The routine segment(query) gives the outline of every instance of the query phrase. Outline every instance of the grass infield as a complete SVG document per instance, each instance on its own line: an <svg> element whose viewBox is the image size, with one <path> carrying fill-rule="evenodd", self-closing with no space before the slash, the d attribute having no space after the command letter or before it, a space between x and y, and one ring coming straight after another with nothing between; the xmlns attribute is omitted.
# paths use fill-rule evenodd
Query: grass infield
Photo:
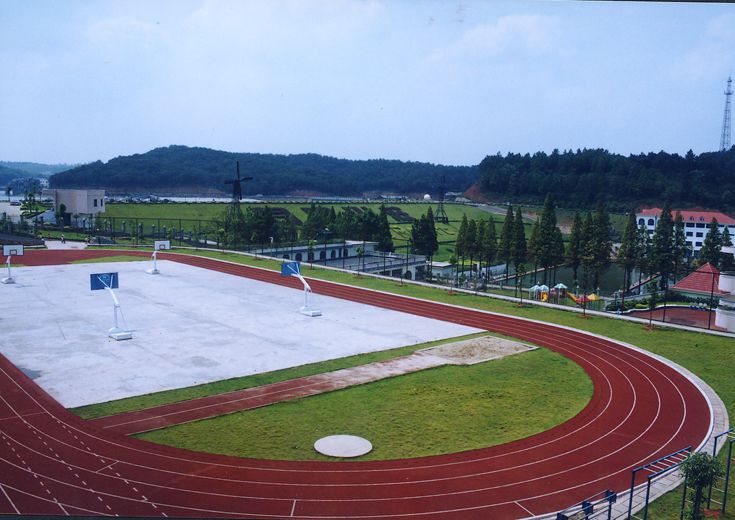
<svg viewBox="0 0 735 520"><path fill-rule="evenodd" d="M252 410L176 426L138 435L142 439L189 449L249 457L294 460L331 460L313 450L313 442L324 436L339 433L360 435L370 440L375 448L372 452L354 460L377 460L424 456L461 451L499 444L542 432L574 416L588 403L592 393L592 382L579 366L560 355L544 349L533 351L471 366L445 366Z"/></svg>

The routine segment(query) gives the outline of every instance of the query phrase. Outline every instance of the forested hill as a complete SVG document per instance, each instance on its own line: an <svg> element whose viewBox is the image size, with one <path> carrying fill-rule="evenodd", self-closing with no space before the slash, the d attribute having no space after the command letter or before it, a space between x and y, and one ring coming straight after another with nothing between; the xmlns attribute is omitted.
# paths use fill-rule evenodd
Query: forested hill
<svg viewBox="0 0 735 520"><path fill-rule="evenodd" d="M592 207L601 196L611 209L625 210L644 204L660 204L666 199L675 207L690 207L697 206L730 211L735 210L735 146L726 152L703 153L697 156L690 151L684 156L664 152L625 156L619 155L600 149L528 154L515 154L487 156L479 165L480 187L485 194L495 199L529 202L541 202L548 193L552 193L557 204L563 207Z"/></svg>
<svg viewBox="0 0 735 520"><path fill-rule="evenodd" d="M446 188L450 191L463 191L477 180L477 166L444 166L425 163L390 160L345 160L313 154L281 155L225 152L204 148L194 148L183 146L171 146L152 150L146 153L115 158L106 163L97 162L77 167L50 177L51 187L84 188L104 188L111 191L126 192L154 191L162 192L214 190L229 191L224 181L235 176L236 161L240 161L241 175L255 178L243 185L243 195L254 194L272 195L299 192L313 192L332 195L359 196L366 192L425 193L435 194L442 176L446 176Z"/></svg>

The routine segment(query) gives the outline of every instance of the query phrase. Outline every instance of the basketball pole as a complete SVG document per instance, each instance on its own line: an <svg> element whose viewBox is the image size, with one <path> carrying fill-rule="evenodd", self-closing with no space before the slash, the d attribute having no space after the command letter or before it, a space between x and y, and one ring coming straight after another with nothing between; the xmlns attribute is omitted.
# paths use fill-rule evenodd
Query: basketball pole
<svg viewBox="0 0 735 520"><path fill-rule="evenodd" d="M7 257L6 263L7 273L7 277L2 279L1 282L4 284L14 284L15 282L11 274L11 260L12 254L8 254Z"/></svg>

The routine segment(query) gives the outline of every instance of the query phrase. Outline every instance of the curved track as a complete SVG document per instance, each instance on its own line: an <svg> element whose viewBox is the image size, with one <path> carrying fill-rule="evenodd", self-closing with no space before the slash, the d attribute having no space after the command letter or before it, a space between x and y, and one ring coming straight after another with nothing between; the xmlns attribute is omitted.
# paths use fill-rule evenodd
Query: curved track
<svg viewBox="0 0 735 520"><path fill-rule="evenodd" d="M555 350L580 364L593 380L595 393L587 407L568 422L529 438L494 447L434 457L378 462L291 462L245 459L192 452L148 443L103 431L67 411L0 355L0 513L47 514L93 514L157 516L234 516L254 518L385 518L480 519L520 518L558 510L606 488L622 491L629 485L630 468L689 445L698 446L709 433L710 407L700 391L684 376L660 361L609 340L547 324L314 280L309 280L315 293L337 297L500 332ZM159 257L240 276L296 287L296 281L269 271L192 256L163 254ZM28 252L22 262L27 265L53 264L79 258L112 255L104 251L62 251L54 252Z"/></svg>

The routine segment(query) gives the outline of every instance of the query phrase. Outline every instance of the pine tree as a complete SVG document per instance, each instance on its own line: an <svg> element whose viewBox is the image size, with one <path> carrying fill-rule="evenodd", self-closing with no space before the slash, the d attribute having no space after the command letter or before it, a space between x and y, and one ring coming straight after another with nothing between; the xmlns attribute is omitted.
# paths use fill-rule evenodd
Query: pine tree
<svg viewBox="0 0 735 520"><path fill-rule="evenodd" d="M467 216L465 213L462 217L462 221L459 225L459 229L457 232L457 239L455 247L457 254L462 260L462 273L464 273L464 260L468 250L467 227L470 225L467 221Z"/></svg>
<svg viewBox="0 0 735 520"><path fill-rule="evenodd" d="M390 229L387 213L384 205L381 204L380 208L377 235L377 250L385 252L390 252L394 251L394 246Z"/></svg>
<svg viewBox="0 0 735 520"><path fill-rule="evenodd" d="M700 250L699 264L702 265L708 262L716 267L719 266L722 244L722 237L719 231L717 219L713 218L710 224L708 232L706 236L702 247Z"/></svg>
<svg viewBox="0 0 735 520"><path fill-rule="evenodd" d="M673 271L675 262L674 255L674 224L672 218L671 210L668 202L666 202L663 207L662 211L656 226L652 240L650 262L650 267L654 273L660 273L660 287L665 290L668 286L669 277Z"/></svg>
<svg viewBox="0 0 735 520"><path fill-rule="evenodd" d="M470 219L468 222L466 234L466 251L470 261L471 273L472 271L473 260L476 258L478 250L477 233L477 224L474 219Z"/></svg>
<svg viewBox="0 0 735 520"><path fill-rule="evenodd" d="M638 239L638 230L635 213L631 211L628 216L617 257L617 262L624 271L624 287L623 292L626 293L631 284L631 274L638 261L639 254Z"/></svg>
<svg viewBox="0 0 735 520"><path fill-rule="evenodd" d="M561 229L558 227L554 227L554 234L555 238L554 243L553 257L554 273L554 278L553 283L556 284L556 267L564 262L565 249L563 235Z"/></svg>
<svg viewBox="0 0 735 520"><path fill-rule="evenodd" d="M516 211L516 215L514 219L513 250L512 260L514 264L517 273L520 266L524 264L527 260L527 246L525 234L525 230L520 206Z"/></svg>
<svg viewBox="0 0 735 520"><path fill-rule="evenodd" d="M511 205L509 205L501 231L497 253L498 259L506 265L506 280L508 273L508 266L511 260L513 252L514 223L513 210Z"/></svg>
<svg viewBox="0 0 735 520"><path fill-rule="evenodd" d="M567 263L572 269L574 282L576 283L578 279L578 269L581 263L583 254L583 245L582 241L583 229L583 222L581 216L578 212L575 212L571 228L567 252Z"/></svg>
<svg viewBox="0 0 735 520"><path fill-rule="evenodd" d="M426 226L425 221L427 215L423 215L412 223L411 234L411 251L416 254L420 254L421 251L425 250L425 235L424 231Z"/></svg>
<svg viewBox="0 0 735 520"><path fill-rule="evenodd" d="M580 259L583 270L582 283L585 294L586 292L589 279L589 275L593 270L595 255L595 246L593 238L594 232L594 223L592 214L588 212L585 218L580 236L581 252Z"/></svg>
<svg viewBox="0 0 735 520"><path fill-rule="evenodd" d="M591 266L593 278L593 286L598 288L600 276L610 266L610 255L612 247L612 241L610 237L610 226L609 217L607 213L603 202L599 202L592 220L592 233L590 241L590 253L592 256L592 262Z"/></svg>
<svg viewBox="0 0 735 520"><path fill-rule="evenodd" d="M687 249L684 220L680 212L677 212L674 223L673 253L674 261L674 283L676 283L678 277L679 269L684 262L687 256Z"/></svg>
<svg viewBox="0 0 735 520"><path fill-rule="evenodd" d="M434 254L437 252L439 247L434 216L431 206L429 206L426 215L425 231L426 253L429 258L429 262L431 262Z"/></svg>
<svg viewBox="0 0 735 520"><path fill-rule="evenodd" d="M544 284L547 280L547 273L549 269L554 263L555 241L556 237L557 221L554 203L551 194L548 194L545 200L544 207L540 218L538 234L536 245L536 260L544 270Z"/></svg>
<svg viewBox="0 0 735 520"><path fill-rule="evenodd" d="M483 241L485 233L486 222L481 219L477 221L476 230L475 242L476 246L476 257L478 261L478 275L482 273L484 253L483 255Z"/></svg>
<svg viewBox="0 0 735 520"><path fill-rule="evenodd" d="M488 267L495 261L497 254L496 228L494 220L491 216L487 221L484 227L484 231L482 241L482 255Z"/></svg>
<svg viewBox="0 0 735 520"><path fill-rule="evenodd" d="M534 276L537 269L538 259L538 248L539 232L540 226L539 219L536 219L534 222L529 240L528 241L528 259L534 261Z"/></svg>
<svg viewBox="0 0 735 520"><path fill-rule="evenodd" d="M727 253L721 252L721 271L731 271L735 270L735 256L731 253ZM725 226L722 235L722 245L730 247L733 243L729 231L728 226Z"/></svg>

